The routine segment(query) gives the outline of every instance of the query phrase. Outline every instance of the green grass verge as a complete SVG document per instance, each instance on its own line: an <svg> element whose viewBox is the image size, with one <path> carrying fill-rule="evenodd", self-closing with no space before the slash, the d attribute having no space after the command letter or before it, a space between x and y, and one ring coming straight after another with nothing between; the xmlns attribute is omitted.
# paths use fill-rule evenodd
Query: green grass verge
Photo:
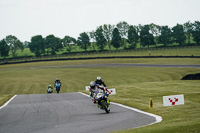
<svg viewBox="0 0 200 133"><path fill-rule="evenodd" d="M6 104L6 100L7 101L14 95L8 95L0 94L0 106L2 106L5 102Z"/></svg>
<svg viewBox="0 0 200 133"><path fill-rule="evenodd" d="M72 92L76 92L80 91L88 94L88 92L84 91L84 87L89 84L89 82L96 79L96 76L100 75L106 83L109 88L115 87L117 91L117 95L110 96L111 101L120 103L152 113L159 115L163 117L163 122L149 126L136 129L132 129L116 132L130 133L134 132L147 133L153 133L157 132L162 133L191 133L200 132L200 92L199 88L200 82L199 80L193 81L184 81L180 80L184 75L192 73L199 73L199 69L195 68L167 68L153 67L149 68L143 67L120 67L76 68L42 68L45 66L55 66L80 64L123 63L142 63L157 64L155 63L164 64L199 64L199 61L195 59L126 59L110 59L108 60L96 60L74 61L66 61L44 62L9 65L4 65L0 66L0 102L2 103L15 94L35 94L46 93L46 89L49 84L53 84L54 80L57 78L61 79L62 83L61 93ZM171 95L175 95L177 94L184 94L185 100L185 105L182 105L170 107L163 107L162 96ZM149 110L149 100L151 97L153 101L153 108Z"/></svg>

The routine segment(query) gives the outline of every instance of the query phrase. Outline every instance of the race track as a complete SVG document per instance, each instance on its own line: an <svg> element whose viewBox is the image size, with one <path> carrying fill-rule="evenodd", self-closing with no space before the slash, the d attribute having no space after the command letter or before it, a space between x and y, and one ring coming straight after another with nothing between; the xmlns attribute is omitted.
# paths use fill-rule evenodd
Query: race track
<svg viewBox="0 0 200 133"><path fill-rule="evenodd" d="M28 69L39 69L54 68L82 68L87 67L85 68L90 67L165 67L174 68L172 67L179 68L200 68L200 65L174 65L158 64L132 64L122 63L118 64L115 63L111 64L90 64L74 65L64 65L54 66L50 66L34 67L28 67Z"/></svg>
<svg viewBox="0 0 200 133"><path fill-rule="evenodd" d="M65 133L105 133L120 130L140 127L159 122L163 119L158 116L133 109L126 106L120 106L115 103L111 103L110 107L112 111L108 114L106 114L105 111L99 109L96 104L92 103L91 99L84 95L79 93L62 93L58 94L44 94L22 95L18 95L6 106L0 109L0 133ZM14 69L36 69L57 68L68 68L109 67L161 67L196 68L200 68L200 65L166 65L144 64L116 64L93 64L71 65L47 66L27 67ZM7 69L12 69L14 68L4 68Z"/></svg>
<svg viewBox="0 0 200 133"><path fill-rule="evenodd" d="M106 133L112 131L139 127L147 125L152 124L159 121L154 115L145 114L144 112L140 112L130 109L122 107L113 103L110 104L111 112L107 115L104 110L99 109L96 104L93 104L90 98L80 93L62 93L58 94L54 93L55 94L42 94L22 95L18 95L6 106L0 109L0 133Z"/></svg>

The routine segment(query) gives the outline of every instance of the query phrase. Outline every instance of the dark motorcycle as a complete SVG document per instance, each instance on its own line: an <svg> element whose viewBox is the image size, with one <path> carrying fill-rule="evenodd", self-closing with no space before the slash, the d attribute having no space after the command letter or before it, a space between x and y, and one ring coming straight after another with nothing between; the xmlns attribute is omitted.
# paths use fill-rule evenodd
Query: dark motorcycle
<svg viewBox="0 0 200 133"><path fill-rule="evenodd" d="M94 97L98 104L98 107L103 110L105 110L106 113L109 113L110 111L109 105L110 104L108 99L107 101L107 96L105 92L104 94L104 91L100 89L99 89L98 93L96 93Z"/></svg>
<svg viewBox="0 0 200 133"><path fill-rule="evenodd" d="M55 86L57 93L59 93L61 86L61 84L60 83L56 83Z"/></svg>

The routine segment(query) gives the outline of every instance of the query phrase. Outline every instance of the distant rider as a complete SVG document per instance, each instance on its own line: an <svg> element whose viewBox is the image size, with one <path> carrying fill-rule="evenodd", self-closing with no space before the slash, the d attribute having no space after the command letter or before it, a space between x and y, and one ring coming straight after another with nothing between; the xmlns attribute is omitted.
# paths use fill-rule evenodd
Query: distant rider
<svg viewBox="0 0 200 133"><path fill-rule="evenodd" d="M50 84L47 89L47 93L52 93L53 92L53 88Z"/></svg>
<svg viewBox="0 0 200 133"><path fill-rule="evenodd" d="M105 87L106 87L106 85L103 81L100 76L97 76L97 78L95 82L97 83L95 84L102 85Z"/></svg>
<svg viewBox="0 0 200 133"><path fill-rule="evenodd" d="M60 88L61 86L61 82L57 77L54 83L54 87L56 88L56 84L59 83L60 83Z"/></svg>

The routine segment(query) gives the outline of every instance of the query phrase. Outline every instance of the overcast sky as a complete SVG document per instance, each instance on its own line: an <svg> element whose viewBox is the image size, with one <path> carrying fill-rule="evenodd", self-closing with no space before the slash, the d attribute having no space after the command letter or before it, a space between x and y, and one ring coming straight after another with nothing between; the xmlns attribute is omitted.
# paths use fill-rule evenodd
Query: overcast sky
<svg viewBox="0 0 200 133"><path fill-rule="evenodd" d="M110 24L115 25L122 21L126 21L129 25L148 24L153 23L161 26L163 25L167 25L171 27L175 26L177 23L182 24L188 21L192 22L196 21L200 21L200 0L0 0L0 40L4 39L8 35L13 35L23 42L26 41L30 41L31 37L37 35L41 35L44 37L51 34L55 35L56 37L63 38L67 35L73 37L77 39L80 33L85 32L89 32L96 29L99 26L105 24Z"/></svg>

